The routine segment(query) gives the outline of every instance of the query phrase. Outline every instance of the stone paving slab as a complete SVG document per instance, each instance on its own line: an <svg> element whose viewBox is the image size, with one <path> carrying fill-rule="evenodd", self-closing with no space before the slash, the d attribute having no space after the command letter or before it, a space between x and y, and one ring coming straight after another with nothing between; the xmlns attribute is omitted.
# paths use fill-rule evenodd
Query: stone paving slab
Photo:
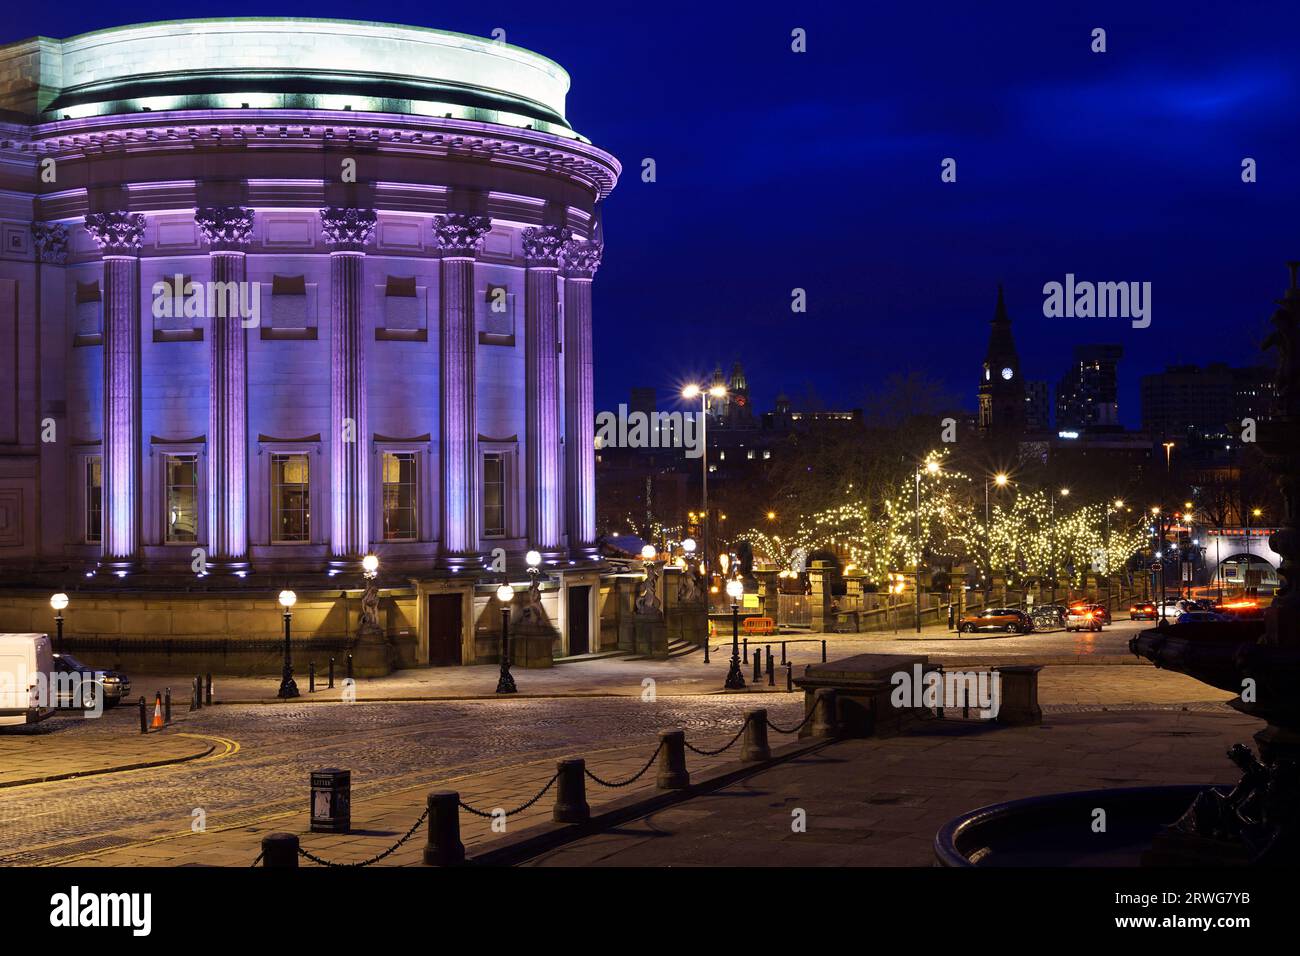
<svg viewBox="0 0 1300 956"><path fill-rule="evenodd" d="M66 779L167 765L202 758L218 750L219 744L214 738L182 733L173 728L152 732L147 735L99 734L64 737L41 731L54 729L47 723L29 728L0 728L0 789Z"/></svg>
<svg viewBox="0 0 1300 956"><path fill-rule="evenodd" d="M727 788L651 814L613 830L541 854L525 865L544 866L932 866L932 841L939 828L954 816L990 803L1062 791L1156 784L1233 782L1238 775L1224 754L1232 743L1247 742L1263 723L1224 707L1213 712L1091 712L1048 716L1041 727L994 728L961 721L928 722L909 734L894 738L845 741L756 774ZM806 812L807 832L793 832L792 811ZM970 762L970 747L986 746L977 764ZM1148 745L1154 739L1168 745L1156 755ZM988 749L993 742L1009 751Z"/></svg>

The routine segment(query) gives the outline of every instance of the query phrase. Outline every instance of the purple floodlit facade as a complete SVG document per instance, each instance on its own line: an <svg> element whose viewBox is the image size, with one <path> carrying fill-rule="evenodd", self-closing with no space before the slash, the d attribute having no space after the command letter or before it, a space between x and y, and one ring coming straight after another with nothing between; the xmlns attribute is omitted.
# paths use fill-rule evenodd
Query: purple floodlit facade
<svg viewBox="0 0 1300 956"><path fill-rule="evenodd" d="M592 286L603 253L599 206L621 173L618 161L571 130L562 111L568 76L549 60L507 44L410 27L331 21L249 19L147 24L59 40L40 38L0 48L0 400L0 570L9 575L60 573L167 587L199 575L250 591L276 589L291 575L355 574L367 552L378 554L384 572L428 594L466 593L468 602L531 548L543 553L556 580L595 568ZM471 605L462 619L465 660L474 659Z"/></svg>

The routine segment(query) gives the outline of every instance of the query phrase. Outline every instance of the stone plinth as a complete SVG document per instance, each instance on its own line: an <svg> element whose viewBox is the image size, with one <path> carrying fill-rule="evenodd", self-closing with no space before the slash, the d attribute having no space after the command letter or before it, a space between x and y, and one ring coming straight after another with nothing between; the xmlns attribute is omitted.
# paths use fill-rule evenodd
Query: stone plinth
<svg viewBox="0 0 1300 956"><path fill-rule="evenodd" d="M554 648L559 635L556 629L548 623L520 622L511 624L510 645L510 654L512 666L530 669L548 668L553 666L554 658Z"/></svg>
<svg viewBox="0 0 1300 956"><path fill-rule="evenodd" d="M384 676L392 672L396 663L397 649L381 629L363 624L358 634L357 641L353 650L354 675L360 677L373 677Z"/></svg>
<svg viewBox="0 0 1300 956"><path fill-rule="evenodd" d="M1038 700L1038 673L1042 668L1038 665L1009 665L993 668L1000 676L1000 702L996 719L998 723L1008 725L1039 725L1042 721L1042 713Z"/></svg>
<svg viewBox="0 0 1300 956"><path fill-rule="evenodd" d="M914 683L918 665L922 674L939 668L930 664L926 655L863 654L806 667L804 675L794 679L795 685L804 691L805 713L812 708L817 690L827 687L836 691L838 719L842 735L853 737L893 736L919 717L922 706L895 707L890 699L896 687L892 675L900 672L906 674L908 683ZM908 694L908 698L919 702L924 687L915 687L915 694ZM811 728L807 724L800 730L800 737L811 736Z"/></svg>
<svg viewBox="0 0 1300 956"><path fill-rule="evenodd" d="M632 628L623 630L620 634L620 650L624 650L640 655L661 659L668 657L668 629L663 614L632 614Z"/></svg>

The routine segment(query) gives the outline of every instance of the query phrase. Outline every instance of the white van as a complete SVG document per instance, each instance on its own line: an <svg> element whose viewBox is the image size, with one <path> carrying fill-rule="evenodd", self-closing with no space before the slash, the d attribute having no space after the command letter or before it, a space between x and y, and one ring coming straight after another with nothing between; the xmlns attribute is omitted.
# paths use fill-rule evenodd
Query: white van
<svg viewBox="0 0 1300 956"><path fill-rule="evenodd" d="M36 723L54 714L53 702L49 694L53 669L52 646L48 635L39 633L0 633L0 727Z"/></svg>

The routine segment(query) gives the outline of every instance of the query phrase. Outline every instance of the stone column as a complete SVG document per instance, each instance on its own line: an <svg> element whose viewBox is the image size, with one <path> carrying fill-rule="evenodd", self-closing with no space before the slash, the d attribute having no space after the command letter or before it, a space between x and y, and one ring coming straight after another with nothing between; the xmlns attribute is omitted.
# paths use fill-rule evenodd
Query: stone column
<svg viewBox="0 0 1300 956"><path fill-rule="evenodd" d="M144 215L123 211L87 214L85 221L86 229L101 249L103 261L103 415L102 438L103 466L103 528L101 568L123 575L136 567L140 553L141 499L140 323L138 261L145 225Z"/></svg>
<svg viewBox="0 0 1300 956"><path fill-rule="evenodd" d="M369 436L366 412L365 342L362 309L362 280L364 249L376 226L375 211L351 208L329 208L321 210L322 231L331 256L331 451L330 568L338 570L359 570L360 561L370 546L369 531L368 456Z"/></svg>
<svg viewBox="0 0 1300 956"><path fill-rule="evenodd" d="M525 385L527 484L527 532L529 544L548 560L557 560L565 555L561 548L564 506L560 465L558 284L559 258L562 247L572 236L566 227L546 226L524 230L523 247L526 264L525 362L526 368Z"/></svg>
<svg viewBox="0 0 1300 956"><path fill-rule="evenodd" d="M37 406L43 418L48 405L50 390L44 383L41 372L46 356L54 352L43 340L44 318L44 266L63 266L67 262L68 228L58 223L32 222L31 227L35 256L34 313L36 318L37 392ZM58 443L41 442L38 458L38 478L34 490L36 522L36 550L38 556L44 556L47 541L68 540L69 527L63 522L67 517L62 508L45 510L43 503L47 495L54 501L66 493L66 485L60 487L56 476L63 471L66 460ZM58 349L65 350L64 334L52 336ZM62 302L54 302L57 315L62 316ZM65 355L67 351L57 351L58 355Z"/></svg>
<svg viewBox="0 0 1300 956"><path fill-rule="evenodd" d="M561 257L564 266L565 422L565 455L566 525L570 555L575 560L591 560L597 558L595 482L593 341L592 336L592 282L603 257L603 242L572 240L564 244Z"/></svg>
<svg viewBox="0 0 1300 956"><path fill-rule="evenodd" d="M208 318L209 352L209 403L207 453L208 488L207 566L210 571L243 574L248 572L246 346L244 319L240 311L246 277L246 252L254 221L253 211L239 206L196 209L195 217L201 237L209 245L211 280L222 292L208 299L217 307Z"/></svg>
<svg viewBox="0 0 1300 956"><path fill-rule="evenodd" d="M440 269L440 431L439 450L440 472L440 539L439 566L447 570L478 566L481 557L478 552L478 486L475 357L477 349L474 262L492 222L488 216L451 213L434 219L434 236L442 254Z"/></svg>

